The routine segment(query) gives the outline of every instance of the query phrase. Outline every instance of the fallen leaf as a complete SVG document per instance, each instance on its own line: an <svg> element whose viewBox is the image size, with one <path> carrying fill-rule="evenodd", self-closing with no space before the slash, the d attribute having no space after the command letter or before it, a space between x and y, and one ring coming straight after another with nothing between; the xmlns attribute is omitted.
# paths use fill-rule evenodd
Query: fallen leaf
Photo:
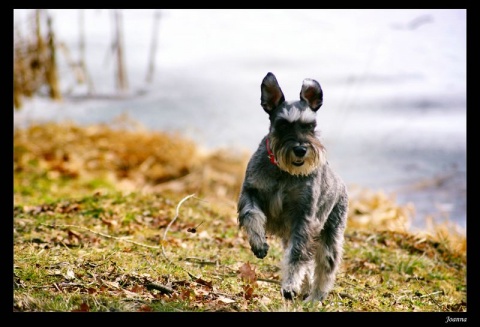
<svg viewBox="0 0 480 327"><path fill-rule="evenodd" d="M104 285L109 286L116 289L120 289L119 283L117 282L112 282L105 280L101 280Z"/></svg>
<svg viewBox="0 0 480 327"><path fill-rule="evenodd" d="M199 238L204 239L211 239L211 237L208 233L207 231L202 231L202 232L198 234Z"/></svg>
<svg viewBox="0 0 480 327"><path fill-rule="evenodd" d="M363 261L363 265L368 269L373 270L375 270L379 267L376 264L365 261L364 263Z"/></svg>
<svg viewBox="0 0 480 327"><path fill-rule="evenodd" d="M251 300L254 296L254 287L251 285L248 284L243 286L244 292L244 298L247 300Z"/></svg>
<svg viewBox="0 0 480 327"><path fill-rule="evenodd" d="M100 218L102 222L108 226L109 228L113 228L117 226L118 222L114 220L109 220L102 217Z"/></svg>
<svg viewBox="0 0 480 327"><path fill-rule="evenodd" d="M210 294L210 292L201 288L197 288L199 289L194 289L193 291L196 297L197 296L206 296Z"/></svg>
<svg viewBox="0 0 480 327"><path fill-rule="evenodd" d="M213 287L213 283L211 282L206 281L200 278L198 278L195 282L202 285L207 286L208 289L212 289Z"/></svg>
<svg viewBox="0 0 480 327"><path fill-rule="evenodd" d="M70 230L68 230L68 236L71 241L73 237L74 238L75 238L80 241L82 237L80 236L82 235L77 232Z"/></svg>
<svg viewBox="0 0 480 327"><path fill-rule="evenodd" d="M250 284L255 283L257 279L256 275L255 270L251 268L250 264L248 262L244 264L239 268L239 277L246 282Z"/></svg>
<svg viewBox="0 0 480 327"><path fill-rule="evenodd" d="M78 307L80 308L72 310L72 312L89 312L89 308L88 304L84 303L83 303Z"/></svg>
<svg viewBox="0 0 480 327"><path fill-rule="evenodd" d="M91 287L87 288L88 295L89 294L93 294L97 293L97 290L95 288Z"/></svg>
<svg viewBox="0 0 480 327"><path fill-rule="evenodd" d="M264 305L269 305L272 301L271 299L265 296L261 296L263 297L260 299L259 298L259 302L263 304Z"/></svg>
<svg viewBox="0 0 480 327"><path fill-rule="evenodd" d="M138 294L134 292L124 289L123 288L124 295L125 293L126 298L132 299L133 298L137 298L138 296Z"/></svg>
<svg viewBox="0 0 480 327"><path fill-rule="evenodd" d="M192 291L193 290L187 289L186 288L181 290L180 297L183 300L192 300L194 299L194 295Z"/></svg>
<svg viewBox="0 0 480 327"><path fill-rule="evenodd" d="M66 279L71 280L76 278L75 275L76 274L72 271L74 270L68 269L66 273L66 274L63 275Z"/></svg>
<svg viewBox="0 0 480 327"><path fill-rule="evenodd" d="M234 300L220 295L218 298L218 301L226 304L233 303L236 301Z"/></svg>
<svg viewBox="0 0 480 327"><path fill-rule="evenodd" d="M147 305L145 305L141 306L138 310L140 312L151 312L154 310L151 307Z"/></svg>
<svg viewBox="0 0 480 327"><path fill-rule="evenodd" d="M141 293L146 289L142 286L138 285L134 285L131 289L132 292L137 293Z"/></svg>

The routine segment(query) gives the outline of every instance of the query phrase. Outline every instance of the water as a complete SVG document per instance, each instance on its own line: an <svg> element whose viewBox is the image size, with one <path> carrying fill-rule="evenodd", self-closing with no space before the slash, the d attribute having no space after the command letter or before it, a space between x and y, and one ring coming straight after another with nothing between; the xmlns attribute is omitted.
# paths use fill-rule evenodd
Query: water
<svg viewBox="0 0 480 327"><path fill-rule="evenodd" d="M466 10L423 10L161 10L155 80L151 85L145 83L154 10L123 10L127 70L130 87L129 95L121 99L101 98L115 93L113 58L108 50L112 39L111 14L110 10L85 10L87 45L87 66L92 76L98 97L91 99L85 97L86 89L75 85L68 66L61 62L62 87L71 91L62 103L54 103L39 97L29 100L23 109L15 113L14 124L21 124L36 120L73 120L83 124L107 122L125 112L151 129L179 131L206 148L223 147L233 151L254 150L268 128L268 117L260 106L260 82L268 71L275 74L287 99L298 98L302 80L308 77L318 79L324 91L324 104L317 114L318 125L332 165L350 186L358 185L395 194L399 203L414 203L417 213L413 226L422 228L426 216L434 216L437 221L450 220L466 228ZM73 54L78 54L78 10L51 10L58 39L66 43ZM15 11L15 21L24 21L25 11Z"/></svg>

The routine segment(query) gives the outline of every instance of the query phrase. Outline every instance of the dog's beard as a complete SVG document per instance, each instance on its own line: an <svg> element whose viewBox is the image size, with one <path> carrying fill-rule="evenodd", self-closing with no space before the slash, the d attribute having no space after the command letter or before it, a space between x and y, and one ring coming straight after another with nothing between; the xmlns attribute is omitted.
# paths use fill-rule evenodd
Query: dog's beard
<svg viewBox="0 0 480 327"><path fill-rule="evenodd" d="M271 139L271 148L273 153L274 153L277 164L280 169L292 175L298 175L305 176L309 175L319 167L319 166L324 164L326 160L326 154L323 145L317 140L311 143L307 147L307 152L305 156L300 158L296 156L290 146L279 146L275 139Z"/></svg>

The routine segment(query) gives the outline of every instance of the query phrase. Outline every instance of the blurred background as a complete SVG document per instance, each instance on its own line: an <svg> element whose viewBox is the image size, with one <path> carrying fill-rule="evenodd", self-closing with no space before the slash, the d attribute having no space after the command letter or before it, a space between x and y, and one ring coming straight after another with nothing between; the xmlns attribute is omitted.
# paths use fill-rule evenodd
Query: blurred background
<svg viewBox="0 0 480 327"><path fill-rule="evenodd" d="M422 228L429 217L439 221L449 220L466 229L466 10L458 9L350 9L263 10L145 9L113 10L55 9L33 10L14 10L14 126L25 126L33 122L71 120L80 124L107 123L121 115L127 115L153 130L178 132L194 140L199 146L209 149L223 148L231 152L254 151L268 130L268 118L260 105L260 84L267 72L274 72L287 100L298 99L303 78L313 78L321 83L324 93L324 104L317 114L318 130L328 153L329 164L343 177L353 193L358 186L393 193L399 203L412 203L415 208L414 227ZM32 56L33 48L50 48L48 57ZM36 76L39 66L50 67L43 78ZM40 34L46 36L43 43L37 41Z"/></svg>

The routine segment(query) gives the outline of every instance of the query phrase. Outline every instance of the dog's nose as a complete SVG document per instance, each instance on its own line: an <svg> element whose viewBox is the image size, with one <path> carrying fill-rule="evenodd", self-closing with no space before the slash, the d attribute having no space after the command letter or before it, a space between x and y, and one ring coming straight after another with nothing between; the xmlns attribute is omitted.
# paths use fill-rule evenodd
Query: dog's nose
<svg viewBox="0 0 480 327"><path fill-rule="evenodd" d="M298 157L302 157L306 154L307 150L307 148L303 146L295 146L293 149L294 154Z"/></svg>

